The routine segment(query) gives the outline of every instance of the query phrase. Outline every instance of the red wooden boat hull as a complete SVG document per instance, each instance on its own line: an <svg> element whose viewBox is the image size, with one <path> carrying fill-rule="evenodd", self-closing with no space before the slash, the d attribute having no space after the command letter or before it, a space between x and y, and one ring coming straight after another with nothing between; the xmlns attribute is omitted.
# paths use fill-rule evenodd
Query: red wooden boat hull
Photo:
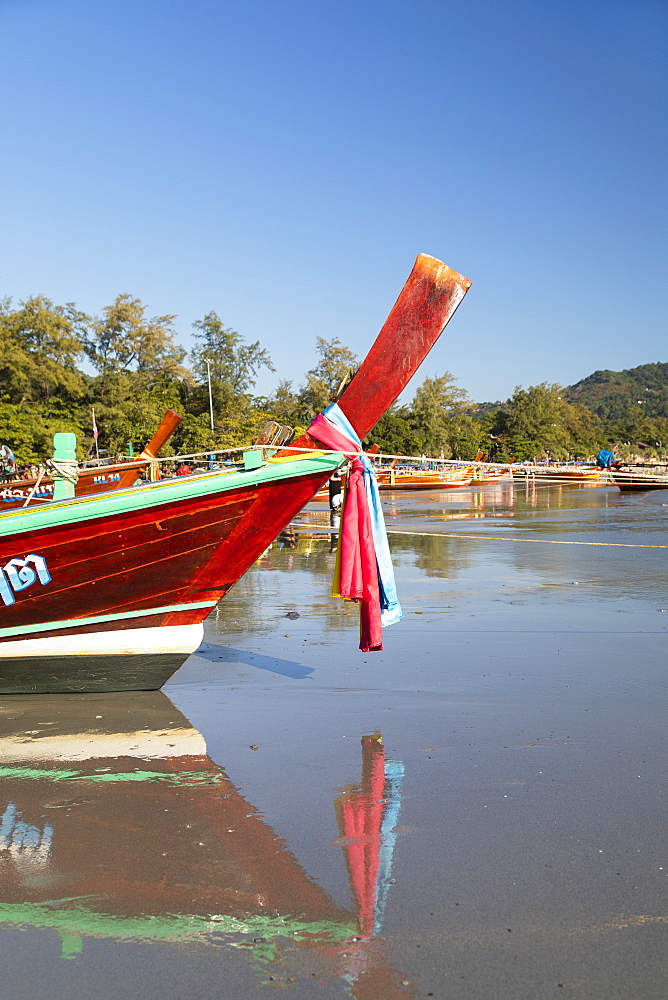
<svg viewBox="0 0 668 1000"><path fill-rule="evenodd" d="M43 586L37 581L3 609L0 639L0 692L150 689L161 686L202 641L202 623L212 609L328 477L341 458L329 456L315 463L294 460L294 475L229 489L230 473L200 477L218 480L220 488L205 495L187 495L185 488L197 485L198 476L185 483L157 483L115 495L113 500L132 495L135 509L41 529L33 523L30 531L0 538L0 567L35 552L46 564L51 581ZM165 494L165 502L138 507L136 493ZM26 674L25 656L34 657L33 670ZM73 500L59 507L91 502ZM174 499L174 493L185 493L183 499ZM312 471L298 474L305 466Z"/></svg>
<svg viewBox="0 0 668 1000"><path fill-rule="evenodd" d="M159 687L201 642L203 619L344 460L342 455L317 453L318 443L306 433L294 444L313 451L300 457L291 452L260 463L260 453L252 453L245 470L211 473L151 484L0 514L0 693L27 692L140 690ZM435 259L420 255L405 287L364 363L338 402L362 439L404 388L454 312L471 283Z"/></svg>

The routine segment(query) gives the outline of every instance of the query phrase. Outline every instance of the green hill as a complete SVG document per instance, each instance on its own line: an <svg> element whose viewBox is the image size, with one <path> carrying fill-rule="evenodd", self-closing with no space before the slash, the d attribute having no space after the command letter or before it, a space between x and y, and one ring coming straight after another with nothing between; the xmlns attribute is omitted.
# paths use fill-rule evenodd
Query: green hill
<svg viewBox="0 0 668 1000"><path fill-rule="evenodd" d="M583 404L605 421L622 421L637 413L640 405L646 418L668 417L668 363L659 363L646 364L624 371L599 370L573 385L566 388L564 395L569 401Z"/></svg>

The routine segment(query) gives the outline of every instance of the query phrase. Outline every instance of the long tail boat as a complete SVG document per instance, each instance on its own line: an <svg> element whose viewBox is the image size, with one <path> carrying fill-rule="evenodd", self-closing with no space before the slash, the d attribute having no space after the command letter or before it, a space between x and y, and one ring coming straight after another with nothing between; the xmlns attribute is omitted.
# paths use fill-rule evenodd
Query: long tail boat
<svg viewBox="0 0 668 1000"><path fill-rule="evenodd" d="M434 491L464 487L470 486L474 482L472 468L442 471L424 471L401 469L396 470L381 466L376 468L376 473L379 491L428 490ZM327 490L320 490L313 499L324 500L329 496ZM342 473L342 485L345 485L346 474Z"/></svg>
<svg viewBox="0 0 668 1000"><path fill-rule="evenodd" d="M511 466L500 467L492 466L483 465L475 467L473 474L472 485L474 486L494 484L499 482L512 480Z"/></svg>
<svg viewBox="0 0 668 1000"><path fill-rule="evenodd" d="M146 445L136 460L108 465L83 466L78 469L78 477L75 487L75 496L81 496L105 492L114 489L132 487L147 469L150 462L155 461L161 449L175 430L182 418L172 410L168 409L151 441ZM15 480L8 483L0 490L0 512L6 509L38 504L53 499L54 487L53 479L47 474L36 478Z"/></svg>
<svg viewBox="0 0 668 1000"><path fill-rule="evenodd" d="M665 470L666 466L660 466L661 472L656 469L650 471L646 467L630 466L623 468L616 468L610 471L611 481L623 492L643 492L668 489L668 475Z"/></svg>
<svg viewBox="0 0 668 1000"><path fill-rule="evenodd" d="M52 957L84 961L95 941L209 949L225 946L242 950L263 979L273 973L279 983L305 960L333 985L333 996L406 1000L414 996L380 936L391 877L403 765L387 758L379 734L361 739L362 782L343 791L333 802L340 830L342 856L349 873L353 905L341 906L305 869L296 856L209 755L204 738L161 691L108 696L14 697L0 706L0 773L4 793L0 798L0 928L21 928L53 938Z"/></svg>
<svg viewBox="0 0 668 1000"><path fill-rule="evenodd" d="M436 471L406 470L399 468L391 469L386 474L379 470L378 483L380 490L438 490L458 488L471 485L474 470L470 467L465 468Z"/></svg>
<svg viewBox="0 0 668 1000"><path fill-rule="evenodd" d="M605 485L608 481L608 475L606 471L594 466L586 465L533 465L515 464L510 467L513 478L518 479L529 479L561 485Z"/></svg>
<svg viewBox="0 0 668 1000"><path fill-rule="evenodd" d="M156 482L0 514L0 693L158 689L201 643L204 618L344 460L344 455L327 452L307 431L291 447L306 449L265 458L262 449L246 452L243 467ZM408 383L470 287L470 281L435 258L420 254L401 294L364 362L337 402L362 440Z"/></svg>

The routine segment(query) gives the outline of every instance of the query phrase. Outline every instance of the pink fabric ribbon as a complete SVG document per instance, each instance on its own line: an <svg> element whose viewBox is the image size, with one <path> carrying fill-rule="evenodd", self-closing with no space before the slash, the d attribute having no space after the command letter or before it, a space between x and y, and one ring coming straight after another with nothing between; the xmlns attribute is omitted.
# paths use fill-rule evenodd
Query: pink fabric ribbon
<svg viewBox="0 0 668 1000"><path fill-rule="evenodd" d="M360 602L360 649L365 652L383 650L381 616L380 593L376 555L364 479L364 468L362 462L356 458L352 462L347 479L337 562L337 572L334 583L334 589L340 597Z"/></svg>
<svg viewBox="0 0 668 1000"><path fill-rule="evenodd" d="M358 456L361 450L360 446L343 433L328 419L324 413L320 413L313 421L308 428L308 433L333 450L345 454L349 459Z"/></svg>
<svg viewBox="0 0 668 1000"><path fill-rule="evenodd" d="M383 650L380 593L376 554L366 490L364 482L364 465L358 456L360 452L358 445L340 432L326 417L320 414L308 428L308 432L328 447L347 455L352 460L347 479L333 590L334 595L360 603L360 649L365 652Z"/></svg>

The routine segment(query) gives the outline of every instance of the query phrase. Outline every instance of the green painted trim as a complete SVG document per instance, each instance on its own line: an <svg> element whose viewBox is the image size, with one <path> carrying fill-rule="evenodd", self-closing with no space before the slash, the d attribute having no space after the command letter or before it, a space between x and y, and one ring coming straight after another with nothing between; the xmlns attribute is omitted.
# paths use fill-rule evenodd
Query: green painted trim
<svg viewBox="0 0 668 1000"><path fill-rule="evenodd" d="M144 617L157 614L162 614L209 607L214 607L217 602L213 601L206 601L178 605L174 605L135 611L70 620L23 626L8 627L0 629L0 637L24 635L31 633L69 628L76 628L84 625L93 624Z"/></svg>
<svg viewBox="0 0 668 1000"><path fill-rule="evenodd" d="M253 471L214 472L144 484L126 489L91 495L60 502L48 502L39 506L10 510L0 513L0 538L24 532L34 532L120 514L169 506L178 501L189 500L242 488L255 487L321 473L325 476L346 461L344 455L316 453L313 457L291 461L278 460Z"/></svg>
<svg viewBox="0 0 668 1000"><path fill-rule="evenodd" d="M121 772L90 774L82 770L60 768L56 769L21 766L0 766L0 779L23 780L47 780L52 782L69 781L89 781L97 783L154 782L181 787L196 787L208 784L223 783L225 779L215 772L185 771L170 773L158 771L140 770L128 772Z"/></svg>
<svg viewBox="0 0 668 1000"><path fill-rule="evenodd" d="M256 449L243 452L244 467L245 471L252 471L257 470L263 467L267 464L264 458L262 449Z"/></svg>
<svg viewBox="0 0 668 1000"><path fill-rule="evenodd" d="M341 943L358 933L358 927L352 920L349 924L325 920L315 921L302 921L289 917L272 917L255 915L242 919L223 914L206 916L194 914L148 914L143 917L124 917L86 909L85 902L93 903L97 897L76 897L58 900L58 908L46 903L0 903L0 923L21 927L33 927L101 938L111 937L124 940L160 941L201 940L215 934L212 944L222 934L267 938L287 938L294 940L317 937L324 942ZM259 941L259 948L253 948L263 959L267 941ZM251 943L242 942L244 947L253 947Z"/></svg>

